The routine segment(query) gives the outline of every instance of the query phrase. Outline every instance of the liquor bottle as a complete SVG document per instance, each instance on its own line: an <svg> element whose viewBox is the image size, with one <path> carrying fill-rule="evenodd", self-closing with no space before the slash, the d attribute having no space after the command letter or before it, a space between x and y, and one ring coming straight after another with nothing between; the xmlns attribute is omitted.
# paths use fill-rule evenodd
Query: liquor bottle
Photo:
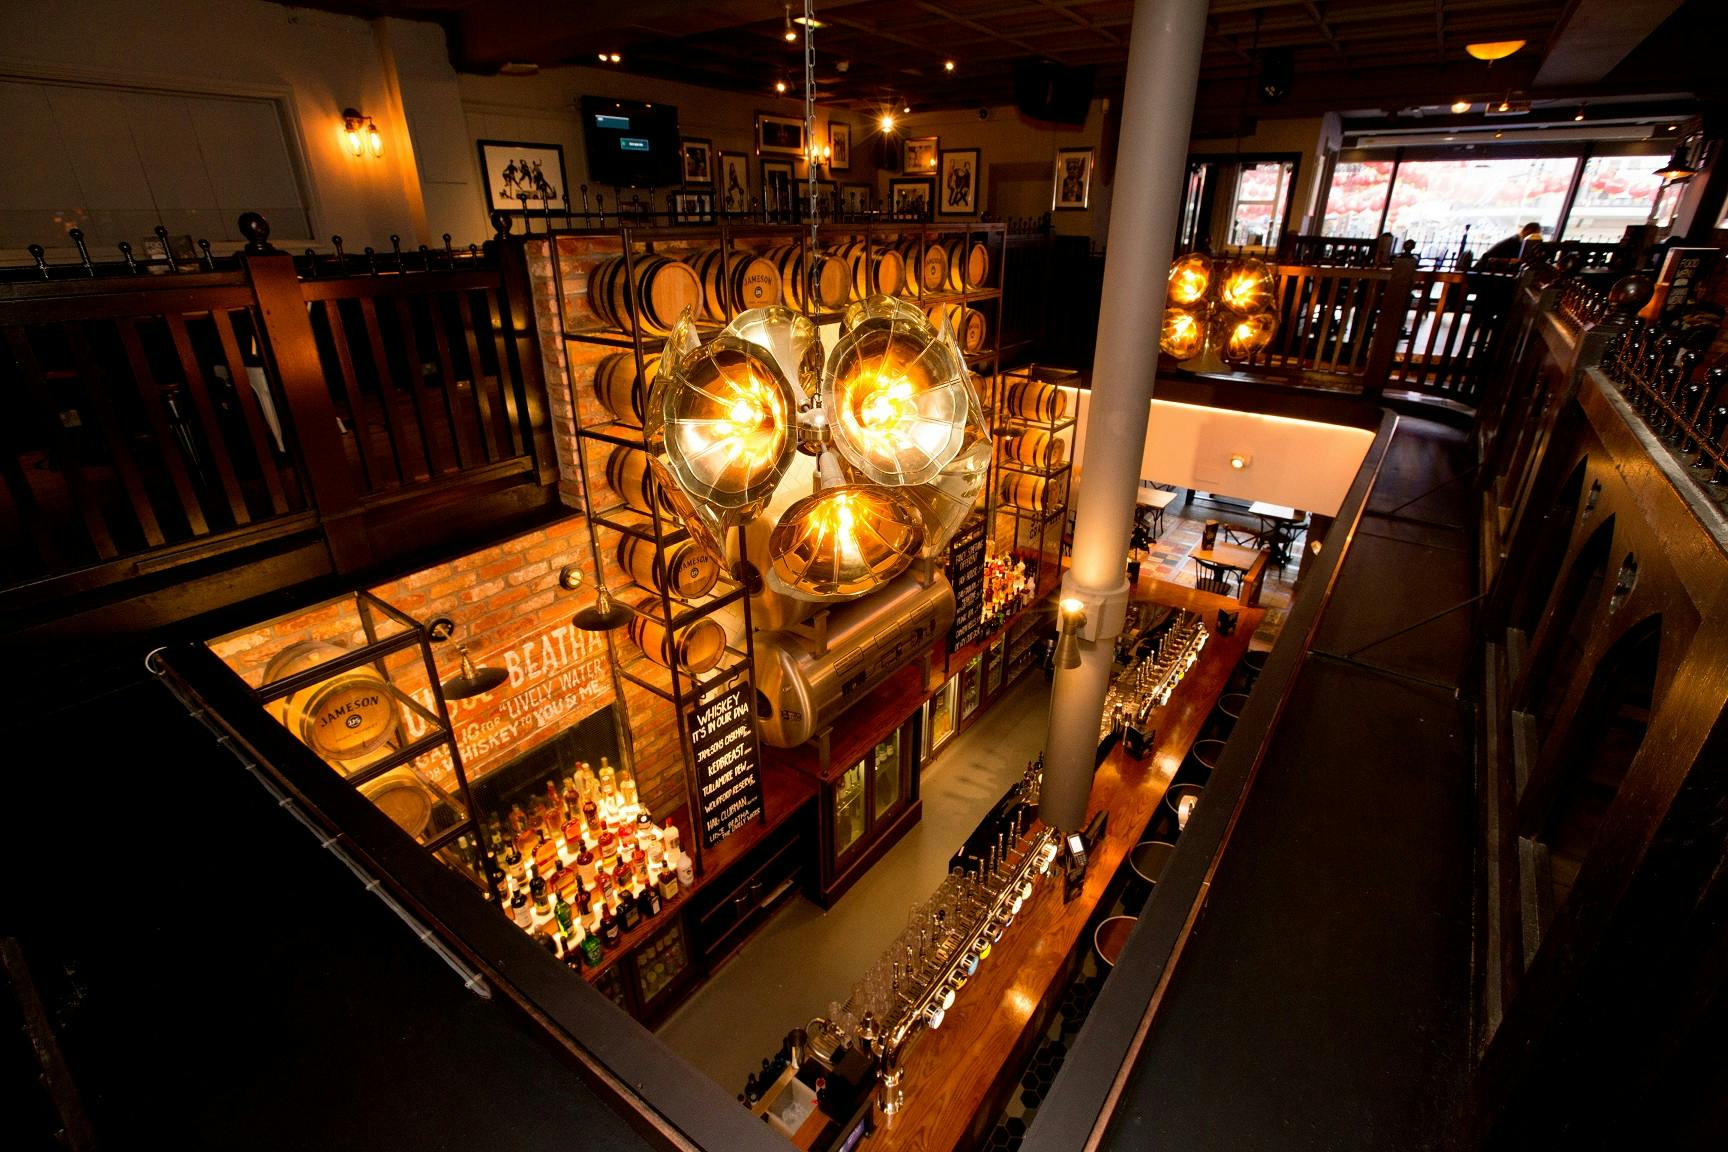
<svg viewBox="0 0 1728 1152"><path fill-rule="evenodd" d="M636 819L634 833L636 845L639 851L646 852L649 845L649 838L653 831L653 825L649 815L645 811L639 813Z"/></svg>
<svg viewBox="0 0 1728 1152"><path fill-rule="evenodd" d="M676 872L672 867L667 867L659 873L658 882L658 890L663 900L670 901L679 895L679 880Z"/></svg>
<svg viewBox="0 0 1728 1152"><path fill-rule="evenodd" d="M573 935L566 937L563 947L562 958L567 966L574 970L578 970L583 962L583 949L579 938Z"/></svg>
<svg viewBox="0 0 1728 1152"><path fill-rule="evenodd" d="M550 881L550 885L554 893L568 899L578 882L578 876L574 868L566 867L560 867L554 873Z"/></svg>
<svg viewBox="0 0 1728 1152"><path fill-rule="evenodd" d="M578 914L585 921L591 909L593 896L591 892L578 880L574 898Z"/></svg>
<svg viewBox="0 0 1728 1152"><path fill-rule="evenodd" d="M562 828L563 841L568 851L573 854L578 853L584 843L583 833L584 829L579 808L570 808L571 816L564 824Z"/></svg>
<svg viewBox="0 0 1728 1152"><path fill-rule="evenodd" d="M677 873L680 885L687 888L693 884L694 876L692 859L688 854L681 852L678 858Z"/></svg>
<svg viewBox="0 0 1728 1152"><path fill-rule="evenodd" d="M606 947L616 947L619 942L621 934L618 922L608 906L602 905L600 913L600 937Z"/></svg>
<svg viewBox="0 0 1728 1152"><path fill-rule="evenodd" d="M519 850L512 844L507 849L503 856L505 873L515 885L519 887L524 879L525 871L525 863Z"/></svg>
<svg viewBox="0 0 1728 1152"><path fill-rule="evenodd" d="M576 858L576 868L583 882L591 886L595 883L596 872L598 868L594 852L584 844L580 849Z"/></svg>
<svg viewBox="0 0 1728 1152"><path fill-rule="evenodd" d="M583 962L590 967L598 966L602 962L604 955L600 937L590 931L580 940L580 948Z"/></svg>
<svg viewBox="0 0 1728 1152"><path fill-rule="evenodd" d="M538 872L544 876L557 868L558 854L556 840L551 837L543 837L536 846L534 854L534 861Z"/></svg>
<svg viewBox="0 0 1728 1152"><path fill-rule="evenodd" d="M591 835L597 836L599 819L598 807L593 795L588 795L583 801L581 808L584 821Z"/></svg>
<svg viewBox="0 0 1728 1152"><path fill-rule="evenodd" d="M627 889L631 884L634 873L634 869L629 861L621 859L612 874L615 887L621 891Z"/></svg>
<svg viewBox="0 0 1728 1152"><path fill-rule="evenodd" d="M679 853L680 835L676 825L669 823L665 828L662 835L662 846L667 859L675 861Z"/></svg>
<svg viewBox="0 0 1728 1152"><path fill-rule="evenodd" d="M511 898L509 906L512 918L517 925L525 929L532 928L532 913L527 894L519 888Z"/></svg>
<svg viewBox="0 0 1728 1152"><path fill-rule="evenodd" d="M570 904L564 899L563 895L559 893L553 906L554 915L559 925L564 932L569 933L574 923L574 912Z"/></svg>
<svg viewBox="0 0 1728 1152"><path fill-rule="evenodd" d="M644 886L638 898L639 909L644 918L650 918L659 914L662 909L662 900L656 885L651 883Z"/></svg>
<svg viewBox="0 0 1728 1152"><path fill-rule="evenodd" d="M534 867L530 865L529 872L529 884L528 888L535 912L544 915L549 914L550 910L549 898L547 885Z"/></svg>
<svg viewBox="0 0 1728 1152"><path fill-rule="evenodd" d="M598 840L598 856L600 870L610 873L617 865L618 846L616 837L611 831L602 831Z"/></svg>
<svg viewBox="0 0 1728 1152"><path fill-rule="evenodd" d="M519 804L513 804L508 815L509 826L513 833L520 833L527 829L529 825L527 816Z"/></svg>
<svg viewBox="0 0 1728 1152"><path fill-rule="evenodd" d="M556 813L560 824L567 818L562 793L558 787L556 779L549 777L545 783L545 788L549 810Z"/></svg>
<svg viewBox="0 0 1728 1152"><path fill-rule="evenodd" d="M620 889L618 914L620 926L623 931L631 931L639 925L641 916L637 901L628 889Z"/></svg>
<svg viewBox="0 0 1728 1152"><path fill-rule="evenodd" d="M558 957L558 942L550 933L536 933L536 937L540 945L552 955Z"/></svg>

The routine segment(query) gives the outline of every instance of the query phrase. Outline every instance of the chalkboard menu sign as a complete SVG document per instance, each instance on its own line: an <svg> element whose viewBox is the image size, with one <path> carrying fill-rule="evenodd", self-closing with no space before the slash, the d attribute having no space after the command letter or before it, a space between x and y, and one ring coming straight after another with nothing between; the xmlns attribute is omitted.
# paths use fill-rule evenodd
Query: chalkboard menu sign
<svg viewBox="0 0 1728 1152"><path fill-rule="evenodd" d="M983 604L986 551L985 525L982 517L975 517L962 526L950 542L947 564L947 573L953 592L955 604L954 619L948 642L949 651L955 651L982 638L984 633Z"/></svg>
<svg viewBox="0 0 1728 1152"><path fill-rule="evenodd" d="M750 713L753 694L749 678L741 677L706 701L686 711L697 789L698 818L705 847L712 847L748 822L762 817L764 812L756 734Z"/></svg>

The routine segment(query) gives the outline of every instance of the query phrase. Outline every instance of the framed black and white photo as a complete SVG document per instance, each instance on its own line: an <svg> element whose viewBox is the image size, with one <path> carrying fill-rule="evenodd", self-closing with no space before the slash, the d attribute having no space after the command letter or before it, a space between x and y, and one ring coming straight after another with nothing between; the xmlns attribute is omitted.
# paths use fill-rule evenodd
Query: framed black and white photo
<svg viewBox="0 0 1728 1152"><path fill-rule="evenodd" d="M748 158L741 154L721 153L717 167L718 183L716 189L719 206L725 214L743 214L750 210L751 197Z"/></svg>
<svg viewBox="0 0 1728 1152"><path fill-rule="evenodd" d="M553 204L562 205L568 196L562 145L557 144L479 139L477 143L485 186L487 210L508 212L541 211Z"/></svg>
<svg viewBox="0 0 1728 1152"><path fill-rule="evenodd" d="M806 146L803 120L758 112L756 119L756 141L758 153L762 155L774 154L801 157L805 154Z"/></svg>
<svg viewBox="0 0 1728 1152"><path fill-rule="evenodd" d="M712 144L709 140L697 138L682 138L682 179L685 186L708 187L712 185L714 177Z"/></svg>
<svg viewBox="0 0 1728 1152"><path fill-rule="evenodd" d="M1092 150L1088 148L1073 149L1058 149L1056 157L1053 187L1053 210L1085 209L1088 205L1090 176L1092 164Z"/></svg>
<svg viewBox="0 0 1728 1152"><path fill-rule="evenodd" d="M771 161L765 160L761 162L762 176L762 203L770 219L792 219L796 210L798 193L794 186L793 165L788 161Z"/></svg>
<svg viewBox="0 0 1728 1152"><path fill-rule="evenodd" d="M981 153L979 149L941 150L937 203L937 214L947 216L976 215L978 211L978 189L981 172Z"/></svg>
<svg viewBox="0 0 1728 1152"><path fill-rule="evenodd" d="M828 128L830 153L828 165L831 171L845 171L849 169L850 141L850 124L830 120Z"/></svg>
<svg viewBox="0 0 1728 1152"><path fill-rule="evenodd" d="M849 216L860 216L869 212L873 193L872 185L864 183L846 183L842 187L843 212Z"/></svg>
<svg viewBox="0 0 1728 1152"><path fill-rule="evenodd" d="M889 184L889 209L894 218L928 220L931 216L936 181L931 177L890 179Z"/></svg>
<svg viewBox="0 0 1728 1152"><path fill-rule="evenodd" d="M939 138L933 136L906 140L904 151L904 172L909 176L936 176L938 166Z"/></svg>
<svg viewBox="0 0 1728 1152"><path fill-rule="evenodd" d="M710 222L713 217L713 194L705 191L679 191L672 194L673 202L672 222L678 224L697 224Z"/></svg>

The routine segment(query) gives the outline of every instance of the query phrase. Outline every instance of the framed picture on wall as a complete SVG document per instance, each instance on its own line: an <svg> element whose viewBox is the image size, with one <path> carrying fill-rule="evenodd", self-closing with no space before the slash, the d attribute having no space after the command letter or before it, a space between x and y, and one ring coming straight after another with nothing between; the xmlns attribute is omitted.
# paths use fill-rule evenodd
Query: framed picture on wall
<svg viewBox="0 0 1728 1152"><path fill-rule="evenodd" d="M679 224L697 224L709 222L713 216L713 196L711 192L691 191L680 191L672 194L673 202L672 222Z"/></svg>
<svg viewBox="0 0 1728 1152"><path fill-rule="evenodd" d="M718 201L722 211L728 214L741 214L749 211L751 199L748 158L741 154L720 153L716 167L719 182L717 189Z"/></svg>
<svg viewBox="0 0 1728 1152"><path fill-rule="evenodd" d="M930 220L936 180L930 177L890 179L889 184L889 207L891 214L897 218L923 220Z"/></svg>
<svg viewBox="0 0 1728 1152"><path fill-rule="evenodd" d="M560 144L493 140L478 140L477 144L485 185L487 210L522 213L524 209L542 211L551 204L562 204L568 195L563 150Z"/></svg>
<svg viewBox="0 0 1728 1152"><path fill-rule="evenodd" d="M1092 150L1088 148L1078 149L1057 149L1053 186L1053 210L1084 209L1088 206L1090 176L1092 164Z"/></svg>
<svg viewBox="0 0 1728 1152"><path fill-rule="evenodd" d="M788 161L771 161L765 160L761 162L762 176L762 202L770 218L791 219L796 205L792 163Z"/></svg>
<svg viewBox="0 0 1728 1152"><path fill-rule="evenodd" d="M907 175L936 175L938 165L939 137L931 137L906 140L904 152L904 170Z"/></svg>
<svg viewBox="0 0 1728 1152"><path fill-rule="evenodd" d="M946 216L975 215L978 211L978 188L981 172L981 153L979 149L941 150L937 205L937 214Z"/></svg>
<svg viewBox="0 0 1728 1152"><path fill-rule="evenodd" d="M802 119L758 113L756 119L756 140L758 154L776 154L802 157L805 152L805 124Z"/></svg>
<svg viewBox="0 0 1728 1152"><path fill-rule="evenodd" d="M828 128L830 149L829 168L833 171L845 171L849 169L850 139L850 125L846 123L830 121Z"/></svg>
<svg viewBox="0 0 1728 1152"><path fill-rule="evenodd" d="M682 173L683 183L689 186L707 187L713 184L713 158L711 141L697 138L683 138L682 143Z"/></svg>

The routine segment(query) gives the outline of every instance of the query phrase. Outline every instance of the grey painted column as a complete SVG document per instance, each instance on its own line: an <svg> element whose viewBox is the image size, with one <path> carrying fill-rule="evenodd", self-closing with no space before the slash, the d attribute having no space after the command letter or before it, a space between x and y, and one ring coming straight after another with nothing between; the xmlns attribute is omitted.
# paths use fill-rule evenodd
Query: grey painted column
<svg viewBox="0 0 1728 1152"><path fill-rule="evenodd" d="M1083 827L1092 780L1097 737L1116 639L1122 629L1128 596L1125 565L1157 359L1166 281L1175 239L1208 0L1136 0L1134 12L1088 418L1071 567L1064 577L1062 595L1085 605L1081 668L1054 672L1040 813L1043 823L1066 832Z"/></svg>

